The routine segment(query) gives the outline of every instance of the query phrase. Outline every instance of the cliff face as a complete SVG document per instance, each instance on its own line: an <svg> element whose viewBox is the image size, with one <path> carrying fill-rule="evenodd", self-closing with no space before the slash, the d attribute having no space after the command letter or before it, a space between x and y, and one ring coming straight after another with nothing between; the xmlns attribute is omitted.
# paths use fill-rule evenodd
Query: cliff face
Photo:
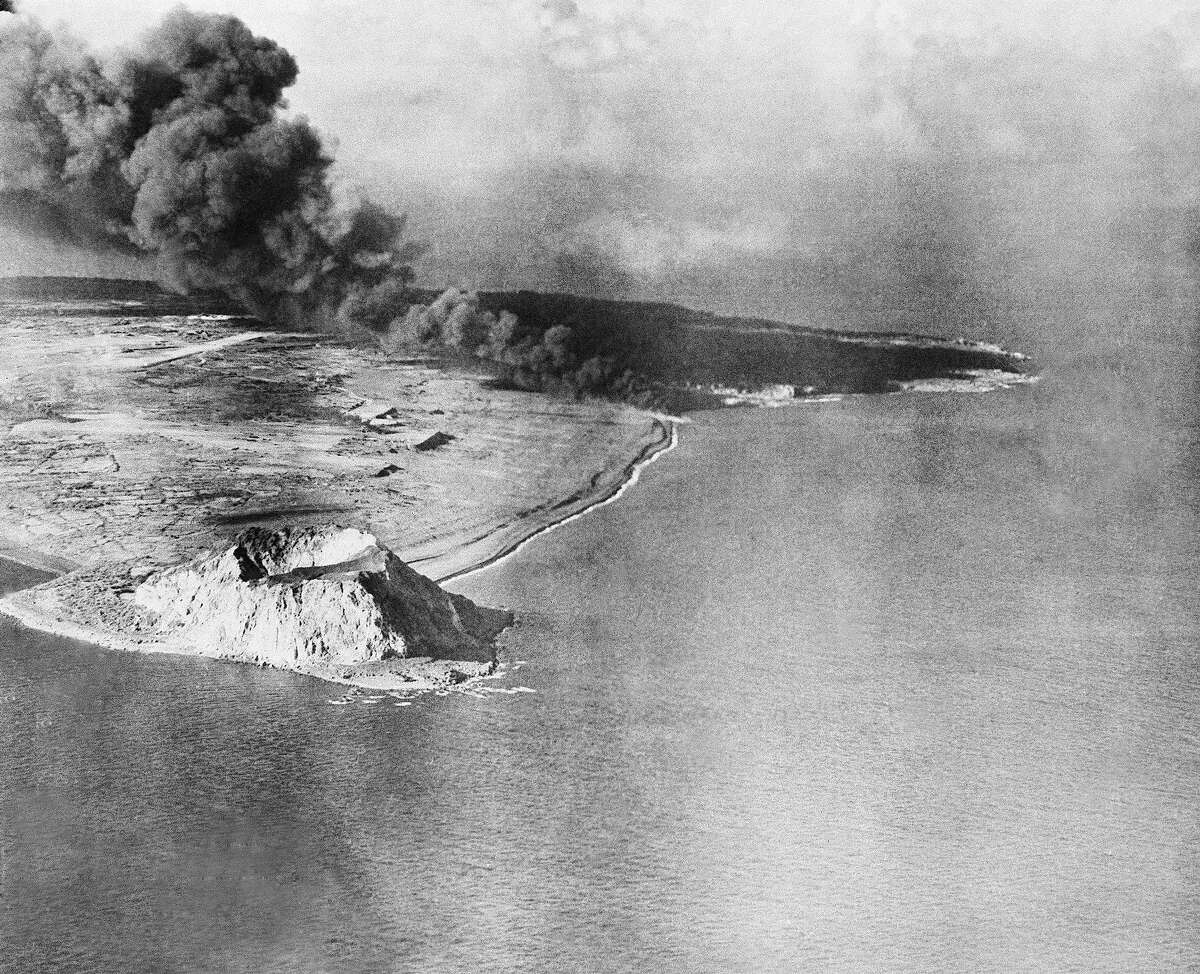
<svg viewBox="0 0 1200 974"><path fill-rule="evenodd" d="M206 648L211 655L294 669L315 666L352 666L413 657L489 663L494 657L493 638L512 621L509 613L478 607L468 599L447 592L406 565L368 533L352 529L325 527L268 531L256 528L244 532L232 548L150 575L134 590L134 603L153 614L155 628L164 639Z"/></svg>

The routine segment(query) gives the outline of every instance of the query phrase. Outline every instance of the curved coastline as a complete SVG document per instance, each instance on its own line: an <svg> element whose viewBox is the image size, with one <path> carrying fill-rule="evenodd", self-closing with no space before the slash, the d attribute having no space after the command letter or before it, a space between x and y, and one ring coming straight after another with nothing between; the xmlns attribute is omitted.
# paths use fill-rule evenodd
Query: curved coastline
<svg viewBox="0 0 1200 974"><path fill-rule="evenodd" d="M242 661L223 656L214 651L174 642L131 638L72 620L62 611L55 611L56 596L34 589L23 589L0 597L0 613L33 630L115 651L184 656L248 665ZM393 672L377 676L339 675L336 668L320 668L313 666L284 666L286 671L353 688L415 694L441 689L449 685L466 685L480 678L492 675L497 670L498 660L481 663L413 657L399 661Z"/></svg>
<svg viewBox="0 0 1200 974"><path fill-rule="evenodd" d="M654 415L650 427L652 434L633 458L621 466L602 471L592 478L593 489L560 501L548 501L525 516L495 526L443 553L411 561L412 566L441 584L503 562L538 537L618 499L639 480L641 470L678 445L678 418ZM0 612L28 628L112 650L151 653L170 653L221 659L218 653L175 646L153 640L139 640L72 618L56 592L37 584L0 595ZM76 568L40 557L35 550L6 546L0 550L0 558L28 568L62 574ZM418 690L439 686L444 682L425 670L444 670L450 665L447 660L422 664L415 660L411 680L405 689ZM349 685L379 689L373 682L353 679L335 679L297 667L294 672ZM480 668L479 676L492 672L494 667ZM428 572L432 563L436 574Z"/></svg>
<svg viewBox="0 0 1200 974"><path fill-rule="evenodd" d="M676 417L655 416L651 425L656 435L645 443L635 457L616 471L616 476L597 480L594 489L564 501L544 505L517 519L497 526L442 555L413 559L408 563L440 584L464 577L503 562L537 538L598 508L615 501L637 482L643 469L677 446L679 421Z"/></svg>

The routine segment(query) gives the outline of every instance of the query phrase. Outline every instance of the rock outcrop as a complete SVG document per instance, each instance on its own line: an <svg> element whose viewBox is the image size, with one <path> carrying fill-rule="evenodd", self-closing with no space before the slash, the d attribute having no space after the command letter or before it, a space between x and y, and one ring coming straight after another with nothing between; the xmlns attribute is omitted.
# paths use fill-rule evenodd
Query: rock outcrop
<svg viewBox="0 0 1200 974"><path fill-rule="evenodd" d="M450 443L457 439L457 437L440 430L425 438L415 444L414 449L419 452L425 452L437 449Z"/></svg>
<svg viewBox="0 0 1200 974"><path fill-rule="evenodd" d="M304 671L355 667L417 657L491 664L495 660L493 640L511 621L510 613L482 608L417 573L369 534L353 528L325 527L269 531L255 527L241 534L233 547L150 575L133 590L134 603L151 613L157 633L167 641L202 647L205 654Z"/></svg>

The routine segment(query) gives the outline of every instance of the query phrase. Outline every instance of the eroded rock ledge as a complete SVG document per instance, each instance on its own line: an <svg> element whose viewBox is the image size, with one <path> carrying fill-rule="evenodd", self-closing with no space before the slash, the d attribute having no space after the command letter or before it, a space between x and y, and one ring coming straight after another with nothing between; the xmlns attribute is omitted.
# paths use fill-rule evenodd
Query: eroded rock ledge
<svg viewBox="0 0 1200 974"><path fill-rule="evenodd" d="M372 687L401 689L458 682L492 672L496 664L495 637L512 622L511 613L477 606L467 598L448 592L412 569L367 532L334 526L267 530L254 527L240 534L233 546L157 572L127 567L65 577L9 597L4 608L40 627L89 638L114 648L186 653L288 669L334 681Z"/></svg>

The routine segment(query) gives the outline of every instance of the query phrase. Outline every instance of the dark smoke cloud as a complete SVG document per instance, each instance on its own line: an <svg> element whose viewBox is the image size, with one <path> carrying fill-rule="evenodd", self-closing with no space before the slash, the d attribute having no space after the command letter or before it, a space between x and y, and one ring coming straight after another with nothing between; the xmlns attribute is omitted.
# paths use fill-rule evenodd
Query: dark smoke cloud
<svg viewBox="0 0 1200 974"><path fill-rule="evenodd" d="M844 327L907 328L994 339L1012 334L1012 317L1024 314L1023 282L1010 273L1013 260L1060 215L1076 233L1089 213L1103 229L1137 193L1188 200L1199 183L1195 147L1200 141L1200 20L1184 0L987 3L983 0L763 0L750 5L724 0L577 0L573 2L448 0L425 13L428 22L454 17L457 41L431 45L436 22L401 30L411 11L385 13L390 59L396 91L410 90L418 79L434 96L399 113L388 100L341 97L339 129L362 177L386 194L389 182L403 186L421 234L431 237L439 279L486 288L534 287L607 296L668 297L690 304ZM321 91L306 90L310 105L335 104L337 78L330 72ZM499 30L496 9L514 18L529 10L521 30ZM354 26L329 27L345 50Z"/></svg>
<svg viewBox="0 0 1200 974"><path fill-rule="evenodd" d="M369 202L345 212L335 204L328 175L332 160L315 129L304 119L282 118L283 92L297 80L297 64L287 51L230 16L195 14L179 7L147 36L138 51L102 61L76 42L49 31L28 17L6 18L0 25L0 213L22 228L86 244L139 249L155 257L162 279L177 289L220 288L265 317L347 323L389 318L403 294L415 248L402 243L404 218Z"/></svg>

